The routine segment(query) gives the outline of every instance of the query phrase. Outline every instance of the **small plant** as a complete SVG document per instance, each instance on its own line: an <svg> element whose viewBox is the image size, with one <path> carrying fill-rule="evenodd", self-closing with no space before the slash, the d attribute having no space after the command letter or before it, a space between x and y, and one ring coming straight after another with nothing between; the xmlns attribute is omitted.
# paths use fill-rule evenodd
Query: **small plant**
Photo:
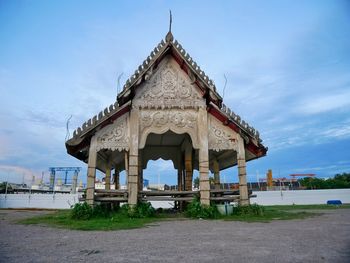
<svg viewBox="0 0 350 263"><path fill-rule="evenodd" d="M263 216L265 210L263 206L260 206L256 204L251 204L253 205L241 206L243 205L238 205L238 206L233 208L233 214L238 215L246 215L259 216Z"/></svg>
<svg viewBox="0 0 350 263"><path fill-rule="evenodd" d="M85 202L83 203L77 203L73 206L72 207L70 216L72 217L70 218L81 220L86 220L90 219L93 215L93 208L90 206Z"/></svg>
<svg viewBox="0 0 350 263"><path fill-rule="evenodd" d="M154 217L156 212L154 208L152 207L151 203L147 202L140 202L135 206L131 206L127 204L126 204L121 207L121 213L124 214L128 215L131 218L141 218Z"/></svg>
<svg viewBox="0 0 350 263"><path fill-rule="evenodd" d="M111 213L111 209L105 204L97 205L93 207L92 207L85 202L83 203L78 203L73 206L72 207L71 214L71 218L81 220L88 220L92 218L103 217L108 217Z"/></svg>
<svg viewBox="0 0 350 263"><path fill-rule="evenodd" d="M217 209L215 205L202 205L198 197L196 197L187 205L186 210L186 215L192 218L205 218L203 219L212 218L216 218L218 217L218 213Z"/></svg>
<svg viewBox="0 0 350 263"><path fill-rule="evenodd" d="M99 205L95 205L93 208L93 217L109 217L113 211L112 210L110 205L108 204L101 204Z"/></svg>

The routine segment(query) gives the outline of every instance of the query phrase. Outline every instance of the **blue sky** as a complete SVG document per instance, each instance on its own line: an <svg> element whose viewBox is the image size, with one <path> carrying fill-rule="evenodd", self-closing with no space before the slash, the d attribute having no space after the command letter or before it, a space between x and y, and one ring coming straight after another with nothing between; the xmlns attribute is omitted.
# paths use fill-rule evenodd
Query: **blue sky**
<svg viewBox="0 0 350 263"><path fill-rule="evenodd" d="M221 95L224 82L224 73L228 80L224 98L226 104L260 132L261 136L269 150L266 157L248 163L248 180L256 180L257 172L262 178L268 169L273 169L274 176L286 176L292 173L314 173L325 178L341 171L350 173L350 1L139 1L0 1L0 180L22 181L23 176L27 181L32 175L39 176L51 166L83 166L82 179L86 173L86 165L66 154L64 143L66 134L65 123L69 116L73 115L70 125L71 131L116 100L118 75L123 72L122 83L128 77L167 33L170 8L173 14L173 33L175 37L214 81ZM176 173L169 161L150 162L144 176L156 184L158 172L162 182L175 183ZM237 168L230 168L223 172L226 181L237 181Z"/></svg>

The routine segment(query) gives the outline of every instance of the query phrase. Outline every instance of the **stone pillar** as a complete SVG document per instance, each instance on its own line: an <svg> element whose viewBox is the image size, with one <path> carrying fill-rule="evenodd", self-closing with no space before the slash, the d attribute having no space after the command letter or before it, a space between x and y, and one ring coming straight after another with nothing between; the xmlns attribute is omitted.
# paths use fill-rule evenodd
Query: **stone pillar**
<svg viewBox="0 0 350 263"><path fill-rule="evenodd" d="M183 186L182 179L182 169L178 169L177 171L178 173L177 175L178 179L177 177L178 187L178 191L181 191L182 189L182 184Z"/></svg>
<svg viewBox="0 0 350 263"><path fill-rule="evenodd" d="M106 167L105 174L105 190L110 190L111 173L111 168L108 164Z"/></svg>
<svg viewBox="0 0 350 263"><path fill-rule="evenodd" d="M120 177L119 172L117 169L115 169L114 178L115 191L116 189L117 191L120 187L120 183L119 182L120 180L119 175Z"/></svg>
<svg viewBox="0 0 350 263"><path fill-rule="evenodd" d="M95 188L96 168L97 157L96 146L96 138L92 136L89 150L88 165L87 179L86 198L86 202L91 206L95 205L94 204L94 194Z"/></svg>
<svg viewBox="0 0 350 263"><path fill-rule="evenodd" d="M183 189L183 160L181 152L179 155L177 174L178 172L177 179L178 187L178 191L182 191Z"/></svg>
<svg viewBox="0 0 350 263"><path fill-rule="evenodd" d="M185 178L185 191L192 191L193 172L192 157L192 145L188 144L186 145L185 154L185 171L186 169Z"/></svg>
<svg viewBox="0 0 350 263"><path fill-rule="evenodd" d="M219 164L216 158L214 158L213 161L213 165L214 177L214 181L215 189L218 190L220 189L220 173Z"/></svg>
<svg viewBox="0 0 350 263"><path fill-rule="evenodd" d="M206 109L200 108L198 112L198 133L199 131L198 137L200 145L199 154L199 170L200 192L200 201L202 205L210 205L210 194L209 171L209 164L208 133L208 118Z"/></svg>
<svg viewBox="0 0 350 263"><path fill-rule="evenodd" d="M138 171L139 173L138 166L138 156L139 128L138 121L139 117L139 113L137 109L133 108L130 112L129 124L130 128L130 146L129 153L128 186L128 204L132 206L136 205L138 200L138 184L139 180Z"/></svg>
<svg viewBox="0 0 350 263"><path fill-rule="evenodd" d="M182 182L182 191L185 191L185 185L186 171L184 167L182 170L182 178L181 176Z"/></svg>
<svg viewBox="0 0 350 263"><path fill-rule="evenodd" d="M239 187L240 198L239 201L240 205L249 205L249 200L247 183L246 174L246 163L245 154L244 139L239 136L238 139L237 163L238 167Z"/></svg>
<svg viewBox="0 0 350 263"><path fill-rule="evenodd" d="M143 190L143 174L142 159L142 155L140 150L138 158L138 167L139 181L139 185L138 190L141 191Z"/></svg>

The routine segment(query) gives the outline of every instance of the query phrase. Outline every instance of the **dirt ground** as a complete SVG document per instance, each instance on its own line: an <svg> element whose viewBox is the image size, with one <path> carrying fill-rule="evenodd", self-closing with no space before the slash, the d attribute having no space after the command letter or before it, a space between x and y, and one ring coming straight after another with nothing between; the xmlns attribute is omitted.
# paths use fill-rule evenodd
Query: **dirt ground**
<svg viewBox="0 0 350 263"><path fill-rule="evenodd" d="M169 221L157 223L140 229L103 232L105 231L77 231L51 228L44 226L14 224L15 220L48 212L40 211L0 210L0 262L178 262L324 262L350 262L350 209L322 211L323 215L302 220L276 221L269 223L253 223L199 220Z"/></svg>

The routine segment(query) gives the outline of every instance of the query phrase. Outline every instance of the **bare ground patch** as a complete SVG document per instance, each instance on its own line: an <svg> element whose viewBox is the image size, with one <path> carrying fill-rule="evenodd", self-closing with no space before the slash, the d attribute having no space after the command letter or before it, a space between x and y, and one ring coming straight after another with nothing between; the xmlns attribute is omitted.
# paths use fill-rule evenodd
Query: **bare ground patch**
<svg viewBox="0 0 350 263"><path fill-rule="evenodd" d="M250 223L233 221L213 220L177 220L158 222L145 228L129 230L111 231L96 231L88 232L53 228L35 225L19 225L14 223L18 220L35 215L48 213L48 211L0 210L0 262L108 262L253 262L349 262L350 256L350 209L322 210L323 215L299 220L273 221L269 223Z"/></svg>

